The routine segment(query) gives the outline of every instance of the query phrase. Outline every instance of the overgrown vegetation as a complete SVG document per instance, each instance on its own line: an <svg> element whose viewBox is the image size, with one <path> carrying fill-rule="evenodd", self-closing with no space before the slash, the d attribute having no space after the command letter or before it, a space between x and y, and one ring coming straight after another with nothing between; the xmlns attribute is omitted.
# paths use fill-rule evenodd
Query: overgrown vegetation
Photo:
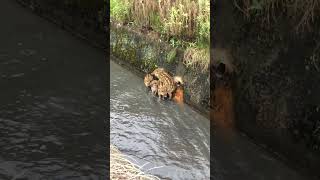
<svg viewBox="0 0 320 180"><path fill-rule="evenodd" d="M273 23L278 21L282 17L286 17L286 20L294 26L294 30L298 33L301 33L307 31L312 31L316 30L314 26L316 25L315 23L320 17L320 0L234 0L235 5L245 16L249 20L255 19L259 21L263 24L270 26Z"/></svg>
<svg viewBox="0 0 320 180"><path fill-rule="evenodd" d="M183 63L188 67L191 67L195 69L197 68L204 72L207 70L208 70L210 62L210 55L209 48L204 48L200 49L194 48L187 48L184 55L184 59Z"/></svg>
<svg viewBox="0 0 320 180"><path fill-rule="evenodd" d="M116 0L110 0L110 11L111 17L117 20L122 21L127 21L125 20L129 19L129 4L128 0L120 0L122 1Z"/></svg>
<svg viewBox="0 0 320 180"><path fill-rule="evenodd" d="M192 48L192 50L187 51L185 57L190 59L185 60L186 64L193 67L198 66L205 71L208 69L209 57L210 31L210 0L110 0L111 16L111 20L121 21L125 24L129 24L151 31L157 32L160 37L170 43L174 47ZM191 52L195 53L191 56Z"/></svg>

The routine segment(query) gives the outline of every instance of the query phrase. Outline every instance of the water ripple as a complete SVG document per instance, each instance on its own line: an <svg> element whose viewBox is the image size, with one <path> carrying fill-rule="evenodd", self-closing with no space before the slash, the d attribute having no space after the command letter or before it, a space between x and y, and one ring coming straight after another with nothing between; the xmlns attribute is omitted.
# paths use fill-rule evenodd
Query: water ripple
<svg viewBox="0 0 320 180"><path fill-rule="evenodd" d="M190 107L186 106L182 109L176 104L170 101L160 101L145 89L142 79L127 71L112 62L111 63L111 95L110 104L111 142L120 148L122 152L130 156L142 164L148 162L150 167L164 166L149 172L165 179L209 179L209 147L210 141L209 120L193 111Z"/></svg>

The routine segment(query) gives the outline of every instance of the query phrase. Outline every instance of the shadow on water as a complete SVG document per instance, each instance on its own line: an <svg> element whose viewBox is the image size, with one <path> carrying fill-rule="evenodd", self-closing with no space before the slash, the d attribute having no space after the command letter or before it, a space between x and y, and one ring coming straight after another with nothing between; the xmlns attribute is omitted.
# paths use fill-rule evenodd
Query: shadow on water
<svg viewBox="0 0 320 180"><path fill-rule="evenodd" d="M45 75L48 79L55 77L46 76L51 73L42 73L38 70L34 72L22 70L21 76L14 75L19 71L21 64L16 64L15 69L8 67L12 63L17 63L16 59L6 61L2 61L2 76L0 83L7 88L2 89L0 112L0 179L21 178L25 178L38 179L51 177L72 179L73 178L85 177L93 179L97 179L106 175L106 162L104 136L101 126L106 115L105 108L105 87L101 86L102 79L90 74L86 79L82 79L82 82L75 80L71 84L65 77L66 83L58 82L65 86L55 89L56 81L50 81L51 85L43 77L39 79L39 74ZM39 83L39 86L32 86L33 82ZM45 67L34 65L40 69Z"/></svg>
<svg viewBox="0 0 320 180"><path fill-rule="evenodd" d="M140 166L149 162L142 170L147 170L154 167L159 167L148 172L163 178L174 179L209 179L209 169L210 125L210 121L206 118L192 110L188 105L179 105L171 101L161 101L146 90L142 79L111 61L111 65L110 69L111 73L110 111L111 121L110 125L111 143L117 146L124 153L138 161Z"/></svg>

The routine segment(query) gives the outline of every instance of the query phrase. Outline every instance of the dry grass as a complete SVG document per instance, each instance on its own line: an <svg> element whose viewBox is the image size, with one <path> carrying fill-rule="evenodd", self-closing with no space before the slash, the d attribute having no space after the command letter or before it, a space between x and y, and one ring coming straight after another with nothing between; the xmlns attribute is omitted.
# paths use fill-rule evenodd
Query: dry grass
<svg viewBox="0 0 320 180"><path fill-rule="evenodd" d="M194 69L200 69L200 71L204 73L207 72L208 72L209 68L210 60L210 55L209 48L198 49L196 48L187 48L184 54L183 63L188 67L190 67Z"/></svg>
<svg viewBox="0 0 320 180"><path fill-rule="evenodd" d="M156 10L157 12L157 2L153 0L133 0L131 5L130 6L130 12L132 13L132 17L135 22L136 23L142 26L151 26L153 22L153 17Z"/></svg>
<svg viewBox="0 0 320 180"><path fill-rule="evenodd" d="M210 60L209 46L210 42L210 0L111 0L111 19L112 19L122 22L129 22L139 27L143 27L158 33L157 35L170 43L174 48L178 47L187 48L184 58L184 64L189 67L196 68L200 68L202 72L208 72L208 68ZM175 59L173 58L169 58L170 61Z"/></svg>
<svg viewBox="0 0 320 180"><path fill-rule="evenodd" d="M295 27L295 32L303 32L306 30L313 30L313 26L315 21L320 18L320 1L318 0L259 0L234 0L235 5L246 17L248 19L256 18L260 19L262 23L269 25L277 21L279 17L285 16Z"/></svg>
<svg viewBox="0 0 320 180"><path fill-rule="evenodd" d="M129 179L134 180L158 180L159 178L155 176L151 175L148 175L141 171L141 170L143 166L139 166L129 161L126 156L121 153L114 145L110 145L110 178L113 180L125 180ZM154 169L156 168L151 168Z"/></svg>
<svg viewBox="0 0 320 180"><path fill-rule="evenodd" d="M210 26L210 0L130 0L132 1L124 0L111 0L111 17L121 21L128 21L132 22L137 25L150 28L157 31L162 34L168 36L174 36L182 38L190 39L209 42Z"/></svg>

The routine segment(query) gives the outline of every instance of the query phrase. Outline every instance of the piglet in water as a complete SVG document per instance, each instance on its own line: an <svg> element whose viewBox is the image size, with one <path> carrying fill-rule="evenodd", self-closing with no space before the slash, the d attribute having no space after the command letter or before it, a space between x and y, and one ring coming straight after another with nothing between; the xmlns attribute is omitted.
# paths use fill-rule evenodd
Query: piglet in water
<svg viewBox="0 0 320 180"><path fill-rule="evenodd" d="M157 80L153 80L150 84L150 86L151 90L154 95L157 95L158 91L158 81Z"/></svg>
<svg viewBox="0 0 320 180"><path fill-rule="evenodd" d="M176 103L181 104L182 103L183 105L184 99L184 95L183 88L182 87L178 87L175 92L174 95L173 99Z"/></svg>
<svg viewBox="0 0 320 180"><path fill-rule="evenodd" d="M176 102L179 107L183 112L184 110L184 92L182 87L177 87L176 91L175 92L173 97L173 101Z"/></svg>

